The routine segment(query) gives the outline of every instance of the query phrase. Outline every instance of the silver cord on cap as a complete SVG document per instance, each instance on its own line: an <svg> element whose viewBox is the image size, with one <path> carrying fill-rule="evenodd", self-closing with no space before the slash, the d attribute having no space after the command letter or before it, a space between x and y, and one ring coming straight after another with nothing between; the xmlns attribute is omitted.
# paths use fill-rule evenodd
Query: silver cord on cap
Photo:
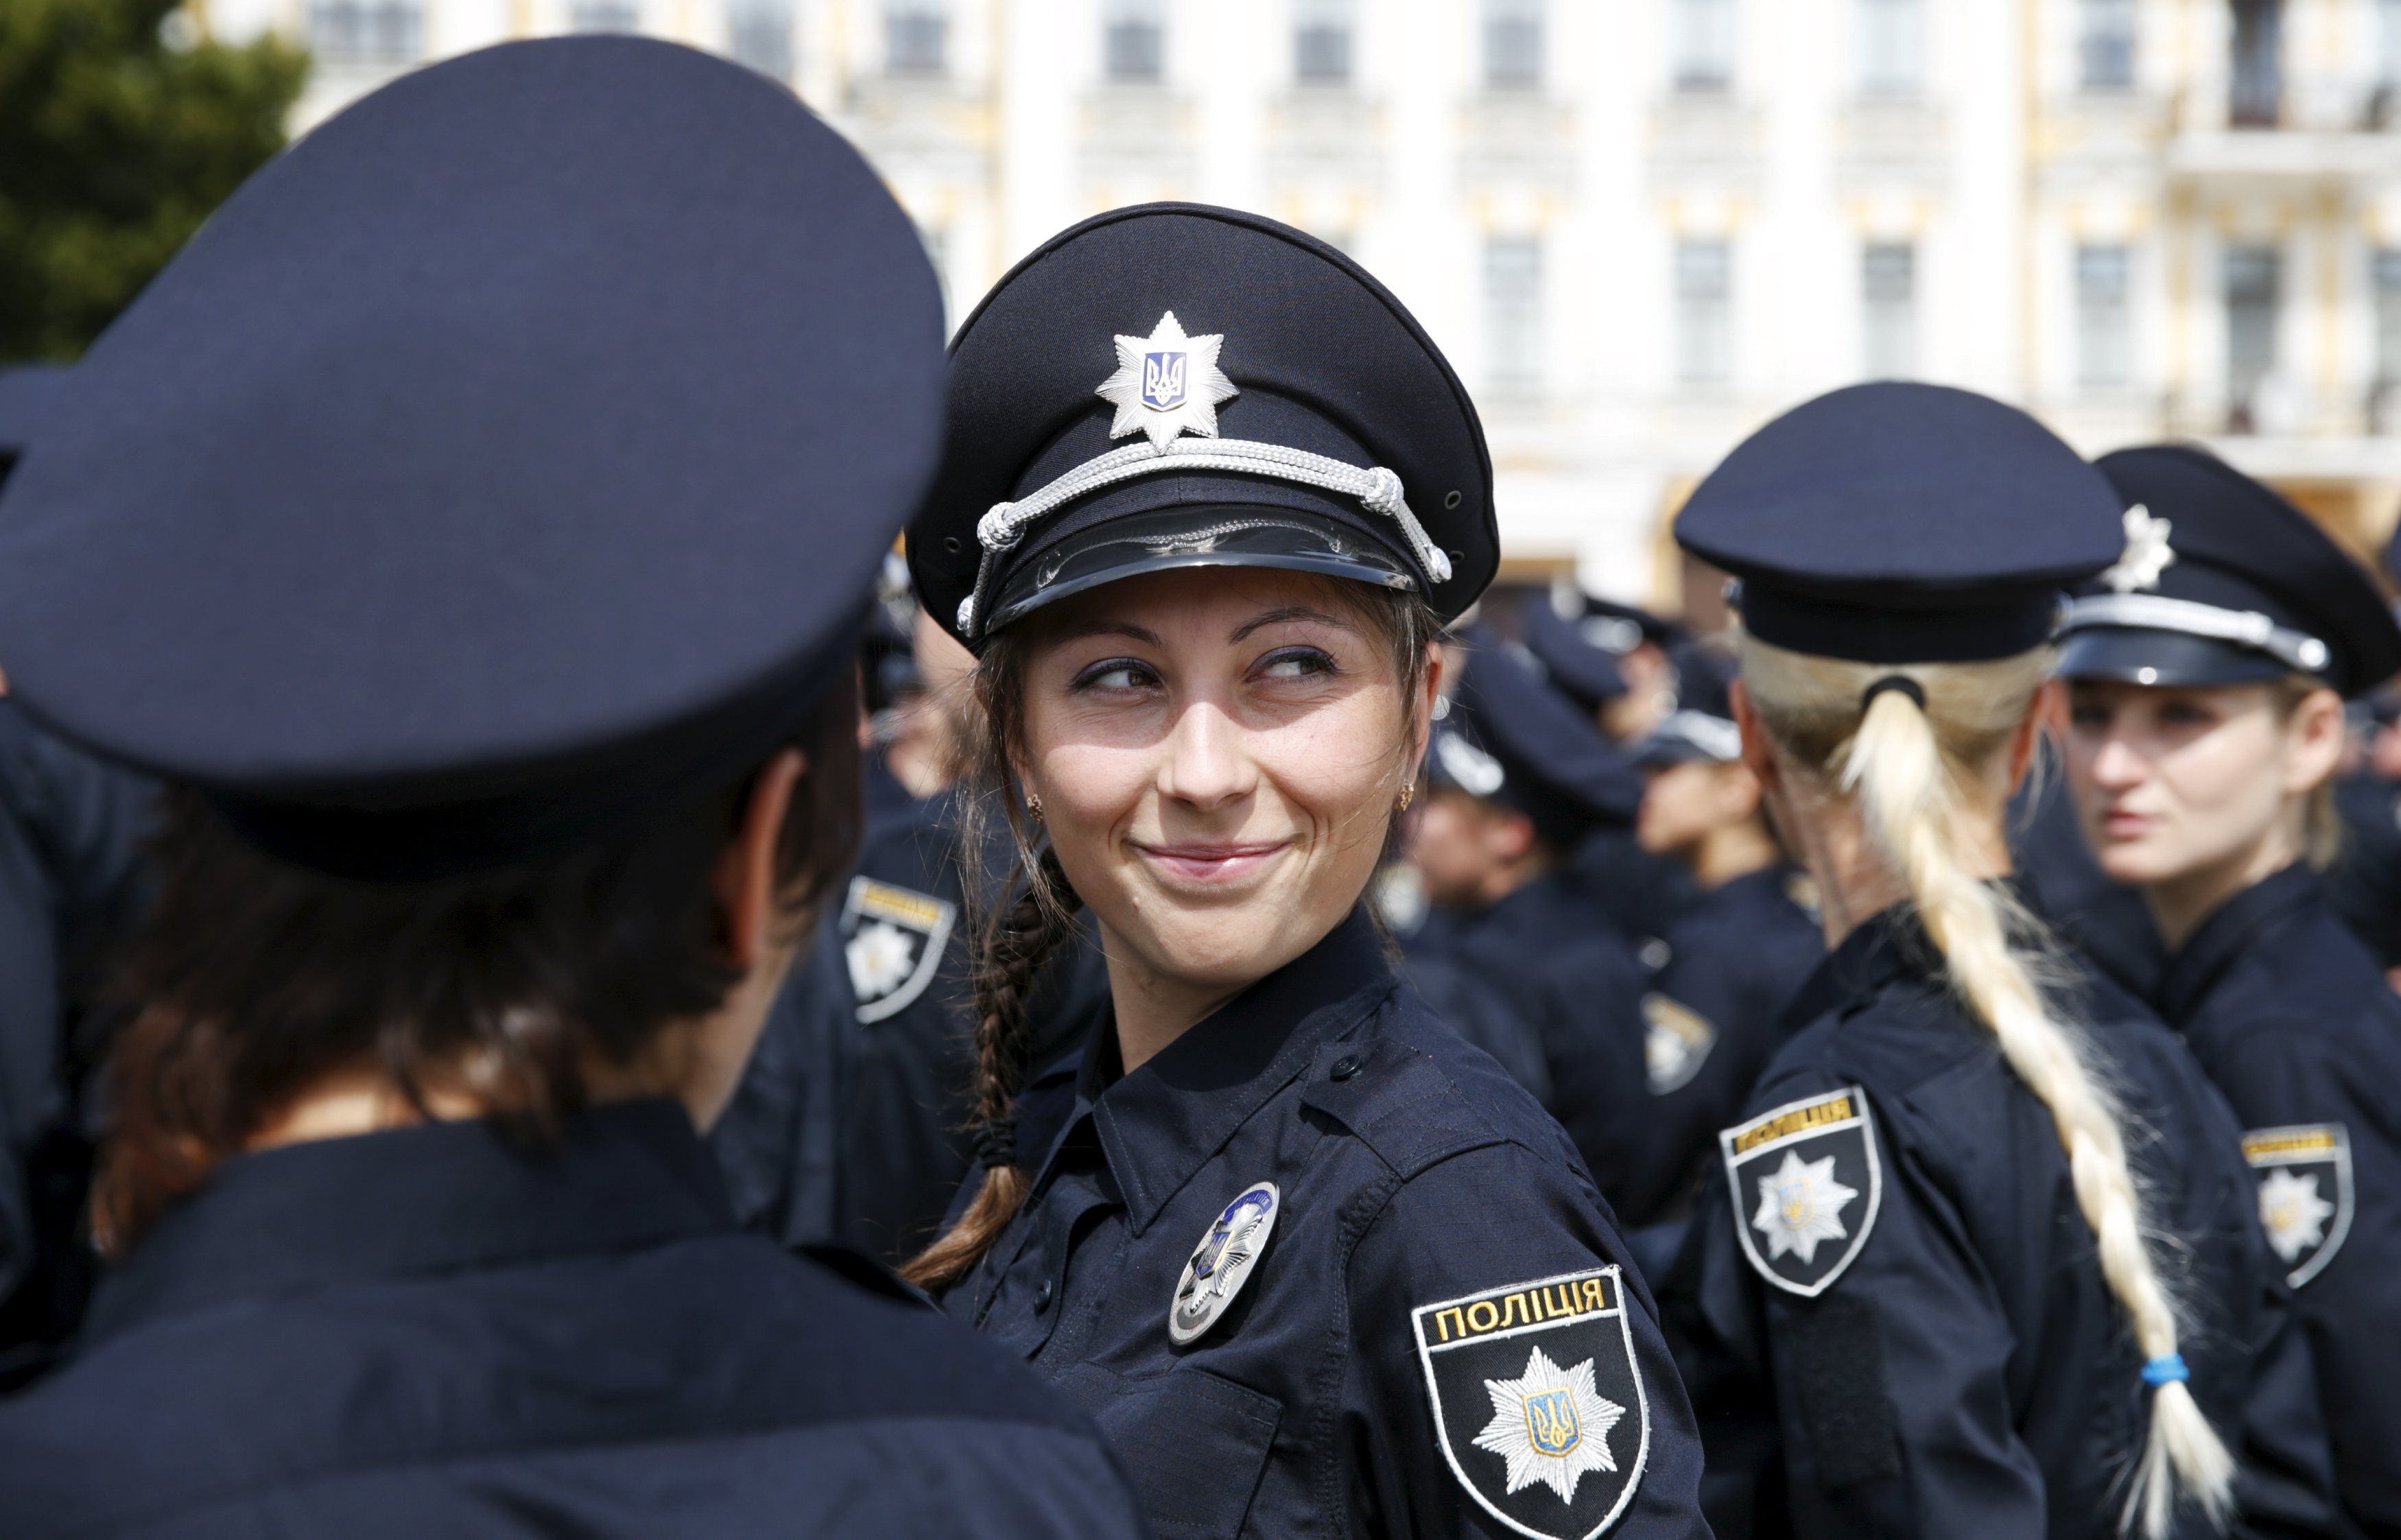
<svg viewBox="0 0 2401 1540"><path fill-rule="evenodd" d="M2236 611L2161 595L2126 593L2078 598L2069 605L2058 635L2098 626L2119 626L2175 632L2246 646L2267 653L2300 672L2321 674L2331 662L2331 651L2324 640L2277 625L2271 617L2258 612Z"/></svg>

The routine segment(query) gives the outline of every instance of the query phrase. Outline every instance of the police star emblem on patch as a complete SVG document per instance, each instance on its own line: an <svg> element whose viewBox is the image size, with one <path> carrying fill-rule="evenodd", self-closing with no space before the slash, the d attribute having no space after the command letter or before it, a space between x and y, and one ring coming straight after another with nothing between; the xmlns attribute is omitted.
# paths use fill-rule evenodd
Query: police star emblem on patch
<svg viewBox="0 0 2401 1540"><path fill-rule="evenodd" d="M1646 1024L1645 1053L1647 1083L1653 1095L1665 1095L1684 1087L1701 1068L1718 1038L1716 1028L1706 1018L1666 995L1654 992L1645 995L1640 1006Z"/></svg>
<svg viewBox="0 0 2401 1540"><path fill-rule="evenodd" d="M1280 1210L1280 1190L1272 1182L1253 1183L1228 1205L1202 1238L1181 1272L1170 1310L1170 1336L1177 1345L1188 1344L1208 1331L1223 1314L1248 1277L1268 1243Z"/></svg>
<svg viewBox="0 0 2401 1540"><path fill-rule="evenodd" d="M1157 449L1187 432L1206 437L1217 436L1215 407L1239 392L1217 363L1224 341L1222 333L1189 337L1172 310L1165 312L1147 338L1119 334L1114 339L1119 366L1096 391L1117 408L1110 433L1112 440L1142 432Z"/></svg>
<svg viewBox="0 0 2401 1540"><path fill-rule="evenodd" d="M1814 1297L1829 1287L1862 1249L1880 1206L1881 1171L1868 1104L1861 1088L1855 1087L1781 1106L1720 1134L1738 1236L1747 1259L1768 1283L1796 1295Z"/></svg>
<svg viewBox="0 0 2401 1540"><path fill-rule="evenodd" d="M858 1022L871 1024L895 1014L921 997L938 972L957 915L954 903L861 876L853 879L839 924Z"/></svg>
<svg viewBox="0 0 2401 1540"><path fill-rule="evenodd" d="M1451 1469L1477 1504L1510 1529L1539 1540L1590 1540L1612 1525L1632 1500L1648 1456L1648 1398L1637 1369L1619 1268L1612 1267L1513 1284L1413 1309L1411 1321L1443 1453Z"/></svg>
<svg viewBox="0 0 2401 1540"><path fill-rule="evenodd" d="M2246 1132L2242 1141L2245 1161L2259 1175L2258 1200L2262 1227L2271 1246L2288 1270L2287 1283L2298 1289L2318 1275L2339 1250L2351 1227L2354 1203L2353 1167L2346 1129L2341 1123L2264 1128Z"/></svg>

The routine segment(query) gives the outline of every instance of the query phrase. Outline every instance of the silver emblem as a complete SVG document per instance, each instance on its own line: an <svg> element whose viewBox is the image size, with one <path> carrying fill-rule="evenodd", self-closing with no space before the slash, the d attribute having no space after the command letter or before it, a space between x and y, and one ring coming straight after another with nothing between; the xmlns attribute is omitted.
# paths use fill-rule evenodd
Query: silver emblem
<svg viewBox="0 0 2401 1540"><path fill-rule="evenodd" d="M1114 337L1118 367L1096 391L1118 409L1110 431L1113 439L1143 433L1157 449L1187 433L1213 438L1217 436L1215 406L1239 392L1217 364L1224 339L1222 333L1189 337L1172 311L1165 312L1147 338L1118 334Z"/></svg>
<svg viewBox="0 0 2401 1540"><path fill-rule="evenodd" d="M1190 1344L1213 1327L1240 1290L1267 1244L1280 1209L1280 1191L1273 1183L1259 1182L1249 1185L1219 1216L1188 1259L1183 1271L1170 1309L1170 1339L1178 1345Z"/></svg>
<svg viewBox="0 0 2401 1540"><path fill-rule="evenodd" d="M2116 592L2121 594L2156 589L2166 568L2177 559L2171 545L2172 521L2150 515L2147 507L2138 503L2125 510L2121 521L2127 543L2118 562L2100 574L2101 580Z"/></svg>
<svg viewBox="0 0 2401 1540"><path fill-rule="evenodd" d="M1489 797L1501 790L1506 779L1505 772L1498 761L1481 749L1454 733L1445 732L1434 736L1434 751L1444 773L1461 789L1475 795Z"/></svg>

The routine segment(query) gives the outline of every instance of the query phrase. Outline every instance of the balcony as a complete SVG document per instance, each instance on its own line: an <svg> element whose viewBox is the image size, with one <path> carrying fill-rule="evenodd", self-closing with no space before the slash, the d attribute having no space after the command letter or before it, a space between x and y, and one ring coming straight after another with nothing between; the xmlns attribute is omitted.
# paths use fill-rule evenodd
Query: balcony
<svg viewBox="0 0 2401 1540"><path fill-rule="evenodd" d="M2171 175L2190 179L2260 184L2335 183L2401 174L2401 93L2392 85L2359 77L2243 78L2236 75L2197 80L2177 99L2175 128L2167 145L2166 165Z"/></svg>

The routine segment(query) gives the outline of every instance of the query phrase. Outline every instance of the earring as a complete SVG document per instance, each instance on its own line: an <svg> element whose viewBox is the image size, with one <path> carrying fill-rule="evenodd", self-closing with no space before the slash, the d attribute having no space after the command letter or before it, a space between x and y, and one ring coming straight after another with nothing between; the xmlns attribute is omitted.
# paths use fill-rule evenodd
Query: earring
<svg viewBox="0 0 2401 1540"><path fill-rule="evenodd" d="M1404 783L1397 800L1395 809L1395 813L1406 813L1413 799L1414 790L1414 780Z"/></svg>
<svg viewBox="0 0 2401 1540"><path fill-rule="evenodd" d="M1026 807L1029 815L1036 823L1044 822L1045 816L1042 803L1038 793L1029 793L1026 800Z"/></svg>

